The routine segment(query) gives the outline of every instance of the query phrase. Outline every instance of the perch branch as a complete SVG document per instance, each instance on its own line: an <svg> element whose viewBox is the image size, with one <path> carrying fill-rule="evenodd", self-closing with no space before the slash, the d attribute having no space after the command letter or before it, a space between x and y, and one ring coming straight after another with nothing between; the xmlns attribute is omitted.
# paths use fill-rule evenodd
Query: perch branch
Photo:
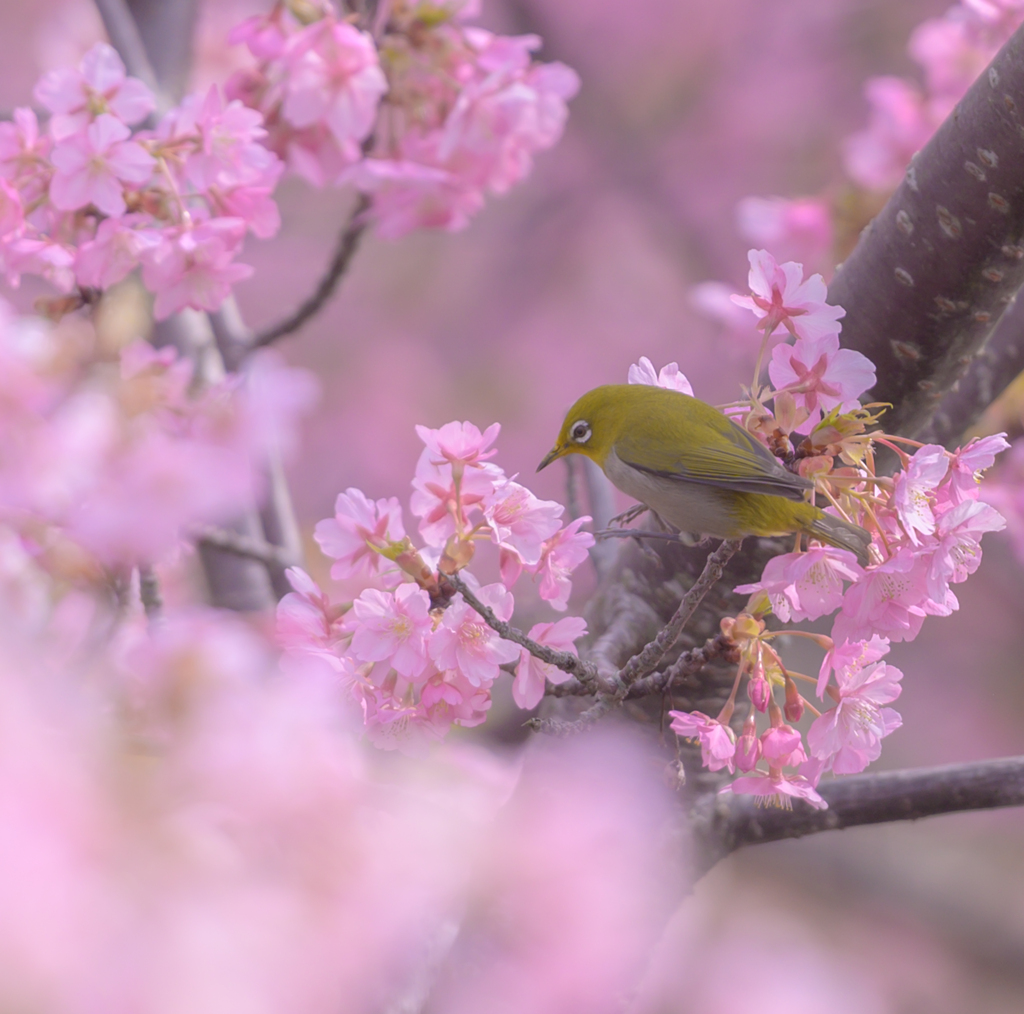
<svg viewBox="0 0 1024 1014"><path fill-rule="evenodd" d="M824 831L878 823L918 819L939 814L1024 805L1024 756L969 763L846 777L819 786L818 791L829 804L826 810L814 810L798 801L793 810L758 807L753 797L727 794L701 797L691 816L691 831L697 848L696 863L699 876L725 856L747 845L806 836Z"/></svg>

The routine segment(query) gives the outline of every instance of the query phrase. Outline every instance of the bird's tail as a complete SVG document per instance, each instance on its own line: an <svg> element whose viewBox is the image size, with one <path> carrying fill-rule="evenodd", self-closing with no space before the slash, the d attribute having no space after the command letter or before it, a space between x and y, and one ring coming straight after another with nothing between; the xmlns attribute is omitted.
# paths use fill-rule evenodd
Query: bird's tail
<svg viewBox="0 0 1024 1014"><path fill-rule="evenodd" d="M868 548L871 542L871 536L865 529L817 509L816 515L806 528L808 534L828 544L854 553L862 566L869 564Z"/></svg>

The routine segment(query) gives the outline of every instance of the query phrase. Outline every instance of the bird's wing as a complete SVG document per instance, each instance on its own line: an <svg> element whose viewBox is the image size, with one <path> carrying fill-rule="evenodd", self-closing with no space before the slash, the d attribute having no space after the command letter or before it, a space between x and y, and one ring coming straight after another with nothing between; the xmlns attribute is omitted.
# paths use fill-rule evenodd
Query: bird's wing
<svg viewBox="0 0 1024 1014"><path fill-rule="evenodd" d="M805 491L814 486L810 481L786 470L775 456L749 433L716 410L706 406L710 415L701 421L698 444L688 426L678 427L668 434L647 432L645 427L622 434L616 445L616 453L621 461L649 474L712 486L733 491L781 496L793 500L803 500Z"/></svg>

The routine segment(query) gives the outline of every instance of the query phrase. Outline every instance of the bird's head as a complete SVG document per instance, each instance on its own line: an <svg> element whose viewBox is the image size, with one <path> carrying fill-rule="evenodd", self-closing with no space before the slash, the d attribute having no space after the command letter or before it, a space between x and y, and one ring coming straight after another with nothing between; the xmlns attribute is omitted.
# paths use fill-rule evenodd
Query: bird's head
<svg viewBox="0 0 1024 1014"><path fill-rule="evenodd" d="M613 447L626 420L629 398L628 385L605 385L592 390L582 396L568 412L562 425L555 445L538 466L538 472L556 459L575 453L587 455L600 465Z"/></svg>

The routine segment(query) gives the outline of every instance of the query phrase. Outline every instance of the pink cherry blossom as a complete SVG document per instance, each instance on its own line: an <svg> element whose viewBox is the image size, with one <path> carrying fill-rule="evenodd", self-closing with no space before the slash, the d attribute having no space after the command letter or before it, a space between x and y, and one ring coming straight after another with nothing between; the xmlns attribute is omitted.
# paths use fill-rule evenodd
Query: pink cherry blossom
<svg viewBox="0 0 1024 1014"><path fill-rule="evenodd" d="M899 552L887 561L867 571L864 577L847 589L841 610L835 620L832 635L834 641L865 641L875 634L896 642L913 640L919 632L924 618L935 606L942 607L944 603L932 603L929 597L927 583L928 561L908 549Z"/></svg>
<svg viewBox="0 0 1024 1014"><path fill-rule="evenodd" d="M542 501L525 487L511 480L496 489L492 496L483 505L483 514L490 528L494 543L517 554L523 563L532 566L539 563L545 541L559 530L564 507L553 501Z"/></svg>
<svg viewBox="0 0 1024 1014"><path fill-rule="evenodd" d="M806 552L783 554L768 560L760 582L736 587L735 592L741 594L765 593L770 601L773 613L783 622L812 620L832 612L842 604L845 581L857 581L864 573L853 553L831 547L810 547Z"/></svg>
<svg viewBox="0 0 1024 1014"><path fill-rule="evenodd" d="M124 279L138 265L141 251L154 245L160 241L154 232L139 230L147 221L143 215L126 215L119 218L107 218L99 224L95 238L84 243L79 247L75 263L75 275L79 285L105 289Z"/></svg>
<svg viewBox="0 0 1024 1014"><path fill-rule="evenodd" d="M276 614L277 641L284 650L294 656L315 658L333 671L340 671L342 667L340 648L345 636L338 616L324 593L307 573L299 568L289 568L285 574L294 591L285 595L278 604Z"/></svg>
<svg viewBox="0 0 1024 1014"><path fill-rule="evenodd" d="M744 724L742 733L737 742L734 760L737 768L742 772L749 772L755 768L761 756L761 741L756 732L756 719L753 711Z"/></svg>
<svg viewBox="0 0 1024 1014"><path fill-rule="evenodd" d="M1010 447L1004 432L988 436L974 439L953 454L950 464L950 496L954 504L970 499L977 499L982 473L993 465L996 456Z"/></svg>
<svg viewBox="0 0 1024 1014"><path fill-rule="evenodd" d="M752 296L731 296L736 305L752 310L759 319L758 329L770 336L783 327L795 337L807 339L818 339L826 335L837 335L841 328L837 321L845 315L845 309L826 303L827 290L821 275L815 274L804 282L802 265L789 261L780 266L766 250L751 250L748 254L750 265L748 281Z"/></svg>
<svg viewBox="0 0 1024 1014"><path fill-rule="evenodd" d="M974 500L966 500L941 515L938 520L935 533L935 547L931 550L928 577L929 596L939 602L944 598L948 583L960 583L977 570L982 558L980 543L983 533L1003 530L1007 523L998 511L986 503Z"/></svg>
<svg viewBox="0 0 1024 1014"><path fill-rule="evenodd" d="M421 689L421 723L440 739L453 724L466 728L478 726L484 722L492 703L488 688L474 685L464 674L456 670L446 670L431 676Z"/></svg>
<svg viewBox="0 0 1024 1014"><path fill-rule="evenodd" d="M250 276L253 270L249 265L234 263L233 259L244 237L246 223L240 219L215 218L193 227L163 233L160 243L144 250L142 255L143 281L156 295L154 314L159 321L186 307L211 311L219 309L235 283Z"/></svg>
<svg viewBox="0 0 1024 1014"><path fill-rule="evenodd" d="M237 100L225 103L218 88L212 85L205 97L189 96L161 124L160 137L199 136L199 147L186 159L185 176L199 191L206 191L215 186L223 188L242 184L257 185L275 182L281 168L275 155L260 142L266 135L262 114L245 106Z"/></svg>
<svg viewBox="0 0 1024 1014"><path fill-rule="evenodd" d="M433 451L428 447L422 451L416 467L410 506L412 513L421 519L418 529L421 537L429 546L442 547L456 531L463 531L469 526L470 518L494 493L496 486L505 480L500 469L485 462L463 472L458 483L454 476L455 466L445 463L438 465L434 463Z"/></svg>
<svg viewBox="0 0 1024 1014"><path fill-rule="evenodd" d="M859 406L858 397L874 385L876 377L873 364L859 352L840 348L838 334L826 334L814 339L800 339L794 345L782 344L775 347L769 367L769 376L777 391L785 390L793 395L797 406L807 409L810 417L797 428L797 432L809 433L821 418L822 414L836 407L849 411Z"/></svg>
<svg viewBox="0 0 1024 1014"><path fill-rule="evenodd" d="M544 694L546 682L558 685L567 681L571 676L550 663L545 663L531 655L526 649L522 649L512 689L514 702L523 710L530 710L538 705ZM578 654L574 642L586 634L586 621L578 617L565 617L555 622L537 623L530 630L528 636L538 643L557 650Z"/></svg>
<svg viewBox="0 0 1024 1014"><path fill-rule="evenodd" d="M462 230L485 203L481 190L465 185L451 172L410 160L390 160L372 157L360 161L339 178L339 182L348 183L374 198L372 212L376 222L376 231L383 238L398 239L419 228L443 229L452 232Z"/></svg>
<svg viewBox="0 0 1024 1014"><path fill-rule="evenodd" d="M792 809L792 798L799 798L804 800L816 809L826 809L827 804L807 778L802 775L787 775L779 773L759 774L741 776L720 790L720 793L748 794L756 796L759 804L779 806L784 809Z"/></svg>
<svg viewBox="0 0 1024 1014"><path fill-rule="evenodd" d="M646 357L641 357L638 363L630 366L628 373L628 384L644 384L652 386L658 386L678 391L692 396L694 392L690 383L684 374L679 371L678 363L673 362L668 364L656 373L650 360Z"/></svg>
<svg viewBox="0 0 1024 1014"><path fill-rule="evenodd" d="M498 677L501 665L519 659L519 648L511 642L501 639L459 595L445 611L440 624L431 637L429 643L429 653L438 668L458 670L474 687L487 687ZM513 597L500 583L482 587L478 594L482 602L492 608L499 619L510 620L513 609Z"/></svg>
<svg viewBox="0 0 1024 1014"><path fill-rule="evenodd" d="M854 672L883 658L891 650L888 639L873 634L869 639L862 641L852 641L836 642L826 655L820 668L816 693L818 697L823 697L830 674L834 670L838 678L849 679Z"/></svg>
<svg viewBox="0 0 1024 1014"><path fill-rule="evenodd" d="M771 726L760 738L762 754L771 768L781 768L787 766L796 766L802 763L806 758L800 733L789 725Z"/></svg>
<svg viewBox="0 0 1024 1014"><path fill-rule="evenodd" d="M582 516L560 530L545 542L539 563L533 570L539 582L539 595L557 611L566 610L572 587L570 574L589 557L588 551L595 543L594 535L579 530L582 525L591 521L590 516Z"/></svg>
<svg viewBox="0 0 1024 1014"><path fill-rule="evenodd" d="M155 107L154 96L142 81L126 76L125 66L116 51L108 44L101 42L95 44L84 56L77 69L62 69L49 72L37 84L34 93L36 100L53 114L50 124L51 134L58 140L83 129L96 117L109 114L129 125L140 123Z"/></svg>
<svg viewBox="0 0 1024 1014"><path fill-rule="evenodd" d="M126 209L123 193L123 183L142 183L149 179L156 161L139 143L128 140L131 131L119 120L108 114L101 114L82 131L66 136L54 146L51 158L56 171L50 185L50 198L54 206L62 210L76 210L91 204L107 215L122 216Z"/></svg>
<svg viewBox="0 0 1024 1014"><path fill-rule="evenodd" d="M447 463L458 469L480 467L481 463L497 454L496 449L488 450L500 434L500 424L494 423L482 433L475 425L469 422L450 422L436 430L420 425L415 426L416 432L430 453L430 463L439 466Z"/></svg>
<svg viewBox="0 0 1024 1014"><path fill-rule="evenodd" d="M934 491L949 471L950 456L941 445L925 445L914 454L906 468L897 475L891 502L907 535L915 546L920 544L919 533L929 535L935 531L935 519L932 507Z"/></svg>
<svg viewBox="0 0 1024 1014"><path fill-rule="evenodd" d="M35 111L29 108L19 107L14 110L12 122L0 122L0 177L12 181L18 181L19 187L25 187L27 177L37 173L44 166L52 145L51 139L40 132ZM45 174L40 174L41 179L46 179Z"/></svg>
<svg viewBox="0 0 1024 1014"><path fill-rule="evenodd" d="M384 559L375 548L386 548L390 543L399 542L405 538L400 505L396 497L371 501L358 489L350 487L336 498L334 518L323 520L316 525L314 537L325 555L336 560L331 570L331 578L342 580L358 575L378 573Z"/></svg>
<svg viewBox="0 0 1024 1014"><path fill-rule="evenodd" d="M353 602L350 626L354 631L350 651L358 660L374 662L385 661L398 673L408 679L417 680L428 666L426 639L432 628L429 595L415 584L402 583L392 593L370 588L363 591Z"/></svg>
<svg viewBox="0 0 1024 1014"><path fill-rule="evenodd" d="M372 130L381 96L387 91L388 83L379 65L376 50L371 36L347 23L326 16L289 38L284 58L289 68L283 111L285 118L296 127L302 128L322 120L329 128L351 162L359 157L359 144Z"/></svg>
<svg viewBox="0 0 1024 1014"><path fill-rule="evenodd" d="M881 661L865 667L837 673L837 706L825 712L813 722L808 732L808 744L813 755L838 774L858 773L881 754L881 739L903 725L898 713L882 705L889 704L901 694L902 671Z"/></svg>
<svg viewBox="0 0 1024 1014"><path fill-rule="evenodd" d="M709 771L716 771L726 767L733 774L736 745L736 735L730 727L698 711L692 712L670 711L671 729L682 738L699 740L702 752L702 763Z"/></svg>

